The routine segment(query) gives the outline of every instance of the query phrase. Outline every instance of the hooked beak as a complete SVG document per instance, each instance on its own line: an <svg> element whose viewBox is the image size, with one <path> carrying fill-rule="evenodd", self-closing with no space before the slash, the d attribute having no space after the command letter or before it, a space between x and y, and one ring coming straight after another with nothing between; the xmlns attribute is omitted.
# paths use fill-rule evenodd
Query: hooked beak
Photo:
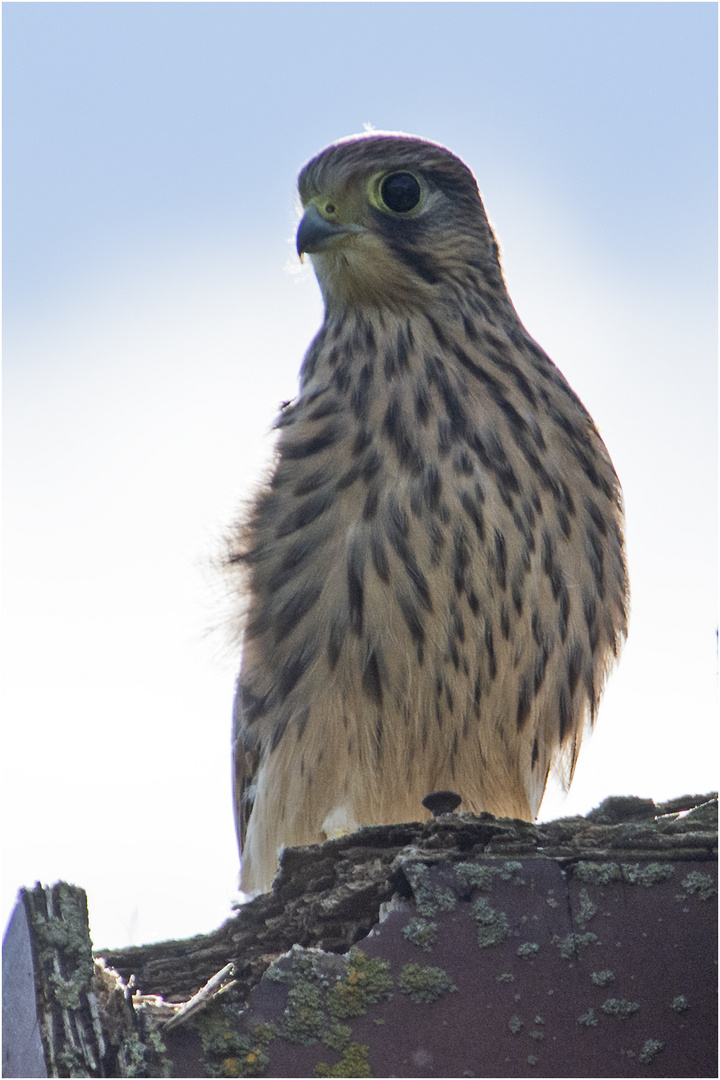
<svg viewBox="0 0 720 1080"><path fill-rule="evenodd" d="M312 254L325 250L338 238L349 233L364 232L362 226L350 224L344 225L331 223L323 217L316 206L311 203L305 211L297 231L296 244L298 254L301 260L304 253Z"/></svg>

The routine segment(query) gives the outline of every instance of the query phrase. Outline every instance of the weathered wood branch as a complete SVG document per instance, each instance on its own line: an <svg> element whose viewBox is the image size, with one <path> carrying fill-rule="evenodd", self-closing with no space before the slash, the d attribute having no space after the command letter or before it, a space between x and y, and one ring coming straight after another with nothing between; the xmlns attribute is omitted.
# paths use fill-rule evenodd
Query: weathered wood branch
<svg viewBox="0 0 720 1080"><path fill-rule="evenodd" d="M709 796L678 799L660 806L641 799L609 799L585 818L571 818L541 825L484 816L447 815L427 823L367 828L321 846L286 850L273 890L245 905L212 934L121 950L90 950L84 892L65 884L23 891L5 941L4 996L9 998L10 1033L4 1076L312 1075L443 1076L463 1075L628 1076L707 1076L714 1050L711 961L717 851L717 800ZM181 1015L172 1004L199 995Z"/></svg>

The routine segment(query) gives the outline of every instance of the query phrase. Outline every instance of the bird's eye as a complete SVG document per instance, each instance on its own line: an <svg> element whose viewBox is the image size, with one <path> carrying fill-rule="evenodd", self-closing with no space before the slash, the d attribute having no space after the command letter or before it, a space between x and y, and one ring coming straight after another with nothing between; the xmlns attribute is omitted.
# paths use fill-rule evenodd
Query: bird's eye
<svg viewBox="0 0 720 1080"><path fill-rule="evenodd" d="M385 207L394 212L404 214L409 212L417 207L421 198L421 190L420 183L414 175L408 172L397 172L389 175L384 178L380 186L380 196Z"/></svg>

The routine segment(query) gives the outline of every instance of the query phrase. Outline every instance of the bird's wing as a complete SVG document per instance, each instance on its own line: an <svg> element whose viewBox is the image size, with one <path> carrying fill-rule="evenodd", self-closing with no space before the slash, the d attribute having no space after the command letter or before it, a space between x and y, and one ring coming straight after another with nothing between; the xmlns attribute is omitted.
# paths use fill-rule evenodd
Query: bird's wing
<svg viewBox="0 0 720 1080"><path fill-rule="evenodd" d="M240 853L244 846L247 827L254 804L257 785L257 776L260 760L260 754L257 748L248 742L241 715L242 707L238 694L235 701L235 714L233 746L233 798L236 828Z"/></svg>

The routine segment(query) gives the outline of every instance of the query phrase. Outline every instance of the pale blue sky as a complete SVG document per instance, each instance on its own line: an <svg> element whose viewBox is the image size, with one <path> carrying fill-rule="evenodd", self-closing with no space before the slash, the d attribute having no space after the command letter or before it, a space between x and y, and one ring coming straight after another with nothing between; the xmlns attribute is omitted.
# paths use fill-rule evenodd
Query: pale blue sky
<svg viewBox="0 0 720 1080"><path fill-rule="evenodd" d="M294 178L304 161L332 140L370 125L422 135L448 145L474 169L500 242L511 296L530 331L557 362L597 420L625 487L633 597L630 640L566 803L552 795L544 813L584 812L608 793L633 793L663 798L715 785L715 671L717 12L715 3L4 3L3 8L3 154L5 438L5 915L18 885L63 877L88 888L95 941L116 945L208 930L226 914L236 868L229 790L229 722L236 657L223 645L221 592L207 565L220 533L257 478L277 404L294 393L297 368L322 314L311 272L293 273Z"/></svg>

